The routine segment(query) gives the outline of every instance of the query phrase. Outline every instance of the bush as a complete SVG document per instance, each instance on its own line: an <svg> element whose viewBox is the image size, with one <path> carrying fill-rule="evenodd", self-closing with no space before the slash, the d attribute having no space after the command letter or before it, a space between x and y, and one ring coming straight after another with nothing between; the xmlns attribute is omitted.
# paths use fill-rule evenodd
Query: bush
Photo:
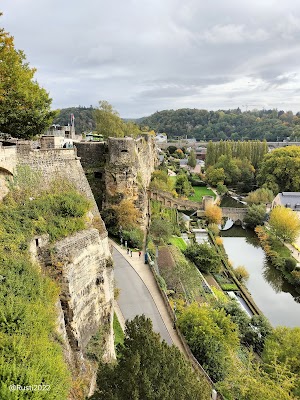
<svg viewBox="0 0 300 400"><path fill-rule="evenodd" d="M184 252L184 253L197 267L200 271L205 273L212 272L220 272L222 267L221 263L221 259L214 248L205 242L201 244L193 244L189 246Z"/></svg>
<svg viewBox="0 0 300 400"><path fill-rule="evenodd" d="M286 271L291 272L296 268L297 264L296 260L295 259L290 257L291 258L285 258L284 261L284 267Z"/></svg>

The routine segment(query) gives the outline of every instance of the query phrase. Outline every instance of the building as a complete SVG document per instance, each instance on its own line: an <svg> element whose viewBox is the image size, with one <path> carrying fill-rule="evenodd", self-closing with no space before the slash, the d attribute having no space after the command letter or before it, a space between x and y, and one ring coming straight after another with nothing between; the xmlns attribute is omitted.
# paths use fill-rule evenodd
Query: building
<svg viewBox="0 0 300 400"><path fill-rule="evenodd" d="M277 206L284 206L284 207L292 209L294 211L299 211L300 213L300 192L282 192L277 194L272 203L272 208L276 207Z"/></svg>
<svg viewBox="0 0 300 400"><path fill-rule="evenodd" d="M156 133L155 140L157 144L163 143L167 143L167 135L164 133L158 133L157 135Z"/></svg>

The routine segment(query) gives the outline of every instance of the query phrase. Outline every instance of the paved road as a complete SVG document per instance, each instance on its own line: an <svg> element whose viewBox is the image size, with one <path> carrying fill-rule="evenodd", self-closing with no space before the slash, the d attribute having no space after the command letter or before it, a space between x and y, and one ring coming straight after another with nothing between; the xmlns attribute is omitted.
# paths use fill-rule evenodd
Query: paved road
<svg viewBox="0 0 300 400"><path fill-rule="evenodd" d="M118 299L118 304L125 319L132 319L137 315L144 314L152 320L154 331L158 332L161 336L168 344L172 344L173 342L169 334L158 310L148 289L142 280L133 268L121 253L114 248L113 251L113 256L115 268L115 277L116 285L120 290L120 295Z"/></svg>

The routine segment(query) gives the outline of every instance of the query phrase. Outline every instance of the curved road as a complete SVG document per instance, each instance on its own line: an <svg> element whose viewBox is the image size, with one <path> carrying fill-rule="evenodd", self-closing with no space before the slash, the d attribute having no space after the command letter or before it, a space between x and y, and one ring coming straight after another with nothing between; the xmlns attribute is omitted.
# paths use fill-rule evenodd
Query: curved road
<svg viewBox="0 0 300 400"><path fill-rule="evenodd" d="M140 277L134 269L121 253L114 247L113 252L116 285L120 290L120 295L118 299L118 304L125 319L131 320L137 315L144 314L152 320L154 331L160 333L162 339L164 339L169 345L173 344L171 337L164 323L156 305L148 289Z"/></svg>

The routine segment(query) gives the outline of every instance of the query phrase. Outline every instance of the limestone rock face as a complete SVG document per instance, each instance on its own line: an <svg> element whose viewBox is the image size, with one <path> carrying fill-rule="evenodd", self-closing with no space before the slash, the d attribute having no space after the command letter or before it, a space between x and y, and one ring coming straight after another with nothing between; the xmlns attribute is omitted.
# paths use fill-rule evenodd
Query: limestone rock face
<svg viewBox="0 0 300 400"><path fill-rule="evenodd" d="M113 272L110 251L107 236L101 237L97 229L92 228L77 233L56 243L50 256L45 250L43 257L46 262L49 275L58 280L61 288L60 303L64 319L64 324L60 321L60 330L63 337L67 336L68 342L72 351L79 352L83 351L91 338L98 330L100 326L104 328L106 345L104 351L105 358L110 359L114 358L113 329L112 325L113 319Z"/></svg>
<svg viewBox="0 0 300 400"><path fill-rule="evenodd" d="M150 182L152 172L157 164L157 152L155 142L152 136L146 134L141 137L134 139L130 137L120 138L109 138L107 143L108 145L108 152L107 161L105 169L105 185L106 189L104 205L109 208L112 204L117 204L123 199L128 199L132 200L141 213L141 218L140 222L141 226L145 226L148 199L147 194L147 188Z"/></svg>

